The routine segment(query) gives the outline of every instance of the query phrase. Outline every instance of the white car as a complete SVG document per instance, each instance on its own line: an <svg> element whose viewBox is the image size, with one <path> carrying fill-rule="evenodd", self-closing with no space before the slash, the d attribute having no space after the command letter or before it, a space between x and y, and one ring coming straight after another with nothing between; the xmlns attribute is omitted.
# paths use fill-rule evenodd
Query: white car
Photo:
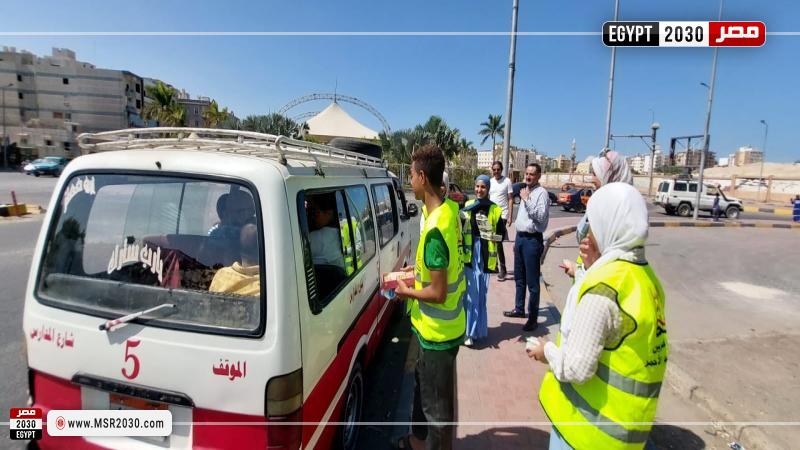
<svg viewBox="0 0 800 450"><path fill-rule="evenodd" d="M676 214L685 217L692 215L696 199L698 183L697 181L682 179L663 180L659 186L654 203L664 208L666 213L670 215ZM743 208L743 204L739 199L727 196L715 186L704 184L700 197L699 211L712 212L715 195L719 192L720 196L719 205L723 215L732 219L738 219Z"/></svg>

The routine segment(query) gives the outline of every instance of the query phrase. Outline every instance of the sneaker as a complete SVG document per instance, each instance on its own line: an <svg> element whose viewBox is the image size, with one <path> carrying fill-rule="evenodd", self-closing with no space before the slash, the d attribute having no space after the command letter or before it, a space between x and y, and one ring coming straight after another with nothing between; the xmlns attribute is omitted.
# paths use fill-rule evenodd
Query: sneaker
<svg viewBox="0 0 800 450"><path fill-rule="evenodd" d="M516 310L513 310L509 311L504 311L503 314L505 317L516 318L524 318L528 316L524 313L524 312Z"/></svg>
<svg viewBox="0 0 800 450"><path fill-rule="evenodd" d="M502 282L506 280L506 274L500 274L497 276L497 280Z"/></svg>
<svg viewBox="0 0 800 450"><path fill-rule="evenodd" d="M537 329L538 325L535 319L529 319L523 326L523 331L528 332L529 332L533 331Z"/></svg>
<svg viewBox="0 0 800 450"><path fill-rule="evenodd" d="M472 347L473 343L472 339L470 338L468 338L464 341L464 345L468 347Z"/></svg>

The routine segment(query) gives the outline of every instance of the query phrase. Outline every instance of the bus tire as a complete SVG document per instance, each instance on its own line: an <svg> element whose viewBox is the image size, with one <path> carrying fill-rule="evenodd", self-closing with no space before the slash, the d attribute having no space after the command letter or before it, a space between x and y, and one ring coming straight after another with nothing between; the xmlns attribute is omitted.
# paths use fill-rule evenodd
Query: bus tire
<svg viewBox="0 0 800 450"><path fill-rule="evenodd" d="M361 362L357 359L351 373L345 393L341 420L344 424L339 427L335 442L335 448L342 450L353 450L357 448L360 431L360 426L353 424L360 422L363 414L364 388L364 377Z"/></svg>

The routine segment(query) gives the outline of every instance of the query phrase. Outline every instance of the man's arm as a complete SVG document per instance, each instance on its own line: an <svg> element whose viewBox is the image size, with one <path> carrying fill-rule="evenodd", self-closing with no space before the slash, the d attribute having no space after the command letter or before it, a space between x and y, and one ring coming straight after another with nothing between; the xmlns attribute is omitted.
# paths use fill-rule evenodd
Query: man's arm
<svg viewBox="0 0 800 450"><path fill-rule="evenodd" d="M545 189L542 189L537 192L538 195L534 196L529 195L526 201L522 202L529 217L534 223L539 224L544 223L549 217L549 197Z"/></svg>
<svg viewBox="0 0 800 450"><path fill-rule="evenodd" d="M396 290L396 294L401 297L410 297L422 301L435 304L441 304L445 302L447 294L447 269L442 270L430 270L431 278L431 284L419 290L408 287L404 284L402 280L398 280L398 286Z"/></svg>

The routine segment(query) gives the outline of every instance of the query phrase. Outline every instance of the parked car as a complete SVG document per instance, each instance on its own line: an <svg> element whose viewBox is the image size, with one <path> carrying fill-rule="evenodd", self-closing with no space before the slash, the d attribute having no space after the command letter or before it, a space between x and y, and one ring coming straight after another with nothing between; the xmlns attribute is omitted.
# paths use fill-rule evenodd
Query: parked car
<svg viewBox="0 0 800 450"><path fill-rule="evenodd" d="M564 192L560 192L558 195L558 204L566 211L571 211L581 212L585 211L586 206L594 190L589 188L580 189L574 188Z"/></svg>
<svg viewBox="0 0 800 450"><path fill-rule="evenodd" d="M665 212L670 215L676 214L685 217L692 215L697 194L698 181L684 179L672 179L662 181L659 186L654 203L664 208ZM727 218L737 219L744 207L740 199L726 196L717 186L704 184L700 197L699 211L712 212L715 194L720 193L720 209Z"/></svg>
<svg viewBox="0 0 800 450"><path fill-rule="evenodd" d="M30 163L24 166L24 170L27 175L31 175L32 174L37 177L41 175L51 175L55 177L59 176L68 162L65 157L50 156L42 159L37 159Z"/></svg>
<svg viewBox="0 0 800 450"><path fill-rule="evenodd" d="M449 183L449 192L448 197L459 205L459 208L464 208L465 204L469 199L469 195L464 192L459 186L454 183Z"/></svg>
<svg viewBox="0 0 800 450"><path fill-rule="evenodd" d="M519 195L522 188L525 184L524 182L519 182L512 185L514 203L517 204L519 203L520 199ZM548 190L548 195L550 203L550 206L557 205L558 201L556 194Z"/></svg>

